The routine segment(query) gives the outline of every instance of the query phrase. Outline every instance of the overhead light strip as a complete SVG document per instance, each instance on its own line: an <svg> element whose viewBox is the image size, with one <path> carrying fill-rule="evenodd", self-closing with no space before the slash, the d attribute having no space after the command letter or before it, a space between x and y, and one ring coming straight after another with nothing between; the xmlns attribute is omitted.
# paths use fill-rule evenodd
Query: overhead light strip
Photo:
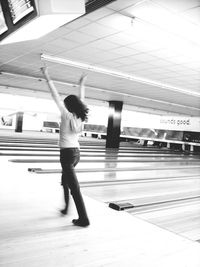
<svg viewBox="0 0 200 267"><path fill-rule="evenodd" d="M165 89L172 91L177 92L188 95L198 97L200 97L200 93L195 92L191 92L182 88L166 84L165 84L155 81L132 75L126 73L120 72L113 70L92 65L76 61L74 61L57 57L41 54L41 59L45 61L75 67L81 69L85 69L85 70L99 73L124 79L132 81L135 81L140 83L149 85Z"/></svg>
<svg viewBox="0 0 200 267"><path fill-rule="evenodd" d="M103 88L99 88L85 85L87 86L85 87L91 90L95 90L98 91L112 94L116 95L129 97L147 101L152 102L154 102L164 104L169 106L173 106L182 108L186 108L199 111L200 109L200 108L190 107L192 106L187 106L179 104L169 102L165 101L148 98L135 95L131 94L118 92L109 90ZM7 72L1 72L2 75L7 75L11 76L24 78L37 80L38 81L46 81L44 78L31 76ZM59 80L53 80L53 82L58 84L73 87L77 87L80 85L76 84L67 82L57 81ZM43 92L45 91L41 91L39 92Z"/></svg>

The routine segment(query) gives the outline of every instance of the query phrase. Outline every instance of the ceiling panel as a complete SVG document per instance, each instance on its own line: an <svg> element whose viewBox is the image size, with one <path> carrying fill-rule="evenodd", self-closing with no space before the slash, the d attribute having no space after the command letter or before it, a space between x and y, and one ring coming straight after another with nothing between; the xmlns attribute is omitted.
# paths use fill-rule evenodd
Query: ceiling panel
<svg viewBox="0 0 200 267"><path fill-rule="evenodd" d="M167 38L163 37L165 32L157 26L153 26L146 22L142 22L141 30L133 28L140 24L131 24L131 16L137 15L139 19L144 20L140 15L148 11L160 10L169 14L174 18L174 14L188 22L192 22L199 26L200 2L195 0L154 0L150 1L132 0L117 0L106 6L79 18L72 22L37 40L0 46L0 92L8 92L12 93L15 87L17 93L35 95L43 97L49 97L46 85L42 80L42 75L40 69L43 65L39 55L44 54L87 64L92 67L102 67L112 74L104 74L79 67L71 67L66 65L47 62L50 73L55 81L60 93L65 94L78 92L76 85L82 73L88 72L88 78L86 86L86 94L87 100L99 100L103 101L114 100L122 100L127 105L161 114L171 113L184 114L200 116L200 43L194 35L194 42L186 37L167 34ZM152 27L158 30L158 35L156 36L148 32ZM148 28L147 32L143 32L145 24ZM147 19L152 19L150 12Z"/></svg>
<svg viewBox="0 0 200 267"><path fill-rule="evenodd" d="M194 8L199 7L199 0L181 0L177 1L171 0L152 0L156 3L171 10L178 12L176 13L181 13Z"/></svg>
<svg viewBox="0 0 200 267"><path fill-rule="evenodd" d="M120 46L129 45L127 44L132 44L134 42L133 38L130 34L126 34L122 32L118 32L109 36L105 37L105 39L111 42L118 44Z"/></svg>
<svg viewBox="0 0 200 267"><path fill-rule="evenodd" d="M199 7L189 9L185 11L182 15L185 15L183 16L187 18L187 19L193 23L194 23L198 25L200 24L200 6L197 6Z"/></svg>

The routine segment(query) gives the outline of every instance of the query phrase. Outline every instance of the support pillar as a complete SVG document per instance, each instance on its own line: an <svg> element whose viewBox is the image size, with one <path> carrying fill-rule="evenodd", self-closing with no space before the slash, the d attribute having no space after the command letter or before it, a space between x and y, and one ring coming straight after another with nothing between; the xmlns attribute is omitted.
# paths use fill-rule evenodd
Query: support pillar
<svg viewBox="0 0 200 267"><path fill-rule="evenodd" d="M121 114L123 103L122 101L109 101L109 114L107 130L106 148L119 148L120 141L121 123Z"/></svg>
<svg viewBox="0 0 200 267"><path fill-rule="evenodd" d="M182 151L185 151L185 144L182 144Z"/></svg>
<svg viewBox="0 0 200 267"><path fill-rule="evenodd" d="M15 132L22 132L23 124L23 118L24 112L17 112L16 115L16 121Z"/></svg>
<svg viewBox="0 0 200 267"><path fill-rule="evenodd" d="M190 147L190 152L194 152L194 146L192 144Z"/></svg>

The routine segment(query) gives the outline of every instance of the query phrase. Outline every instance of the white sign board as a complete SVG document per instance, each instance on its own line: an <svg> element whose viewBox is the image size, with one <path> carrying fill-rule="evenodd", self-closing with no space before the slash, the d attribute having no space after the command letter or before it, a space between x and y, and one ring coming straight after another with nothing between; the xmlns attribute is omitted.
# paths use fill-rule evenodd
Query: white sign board
<svg viewBox="0 0 200 267"><path fill-rule="evenodd" d="M200 117L172 116L163 116L144 113L142 113L131 111L123 111L122 118L122 127L131 127L140 128L161 129L166 130L185 131L189 131L200 132Z"/></svg>

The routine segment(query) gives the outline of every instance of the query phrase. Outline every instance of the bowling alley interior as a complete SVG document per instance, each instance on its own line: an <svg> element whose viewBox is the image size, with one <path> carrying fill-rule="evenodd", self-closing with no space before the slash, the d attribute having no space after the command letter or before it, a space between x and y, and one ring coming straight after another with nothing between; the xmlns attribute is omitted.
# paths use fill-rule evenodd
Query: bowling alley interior
<svg viewBox="0 0 200 267"><path fill-rule="evenodd" d="M200 0L11 0L0 0L0 216L0 266L5 267L191 267L200 267L200 52ZM63 159L64 151L78 151L78 160L72 162L74 155L69 158L65 155L65 166ZM80 205L85 205L88 219L86 224L81 218ZM71 96L79 102L69 105L66 101ZM78 205L74 182L82 199ZM66 198L65 186L68 193Z"/></svg>

